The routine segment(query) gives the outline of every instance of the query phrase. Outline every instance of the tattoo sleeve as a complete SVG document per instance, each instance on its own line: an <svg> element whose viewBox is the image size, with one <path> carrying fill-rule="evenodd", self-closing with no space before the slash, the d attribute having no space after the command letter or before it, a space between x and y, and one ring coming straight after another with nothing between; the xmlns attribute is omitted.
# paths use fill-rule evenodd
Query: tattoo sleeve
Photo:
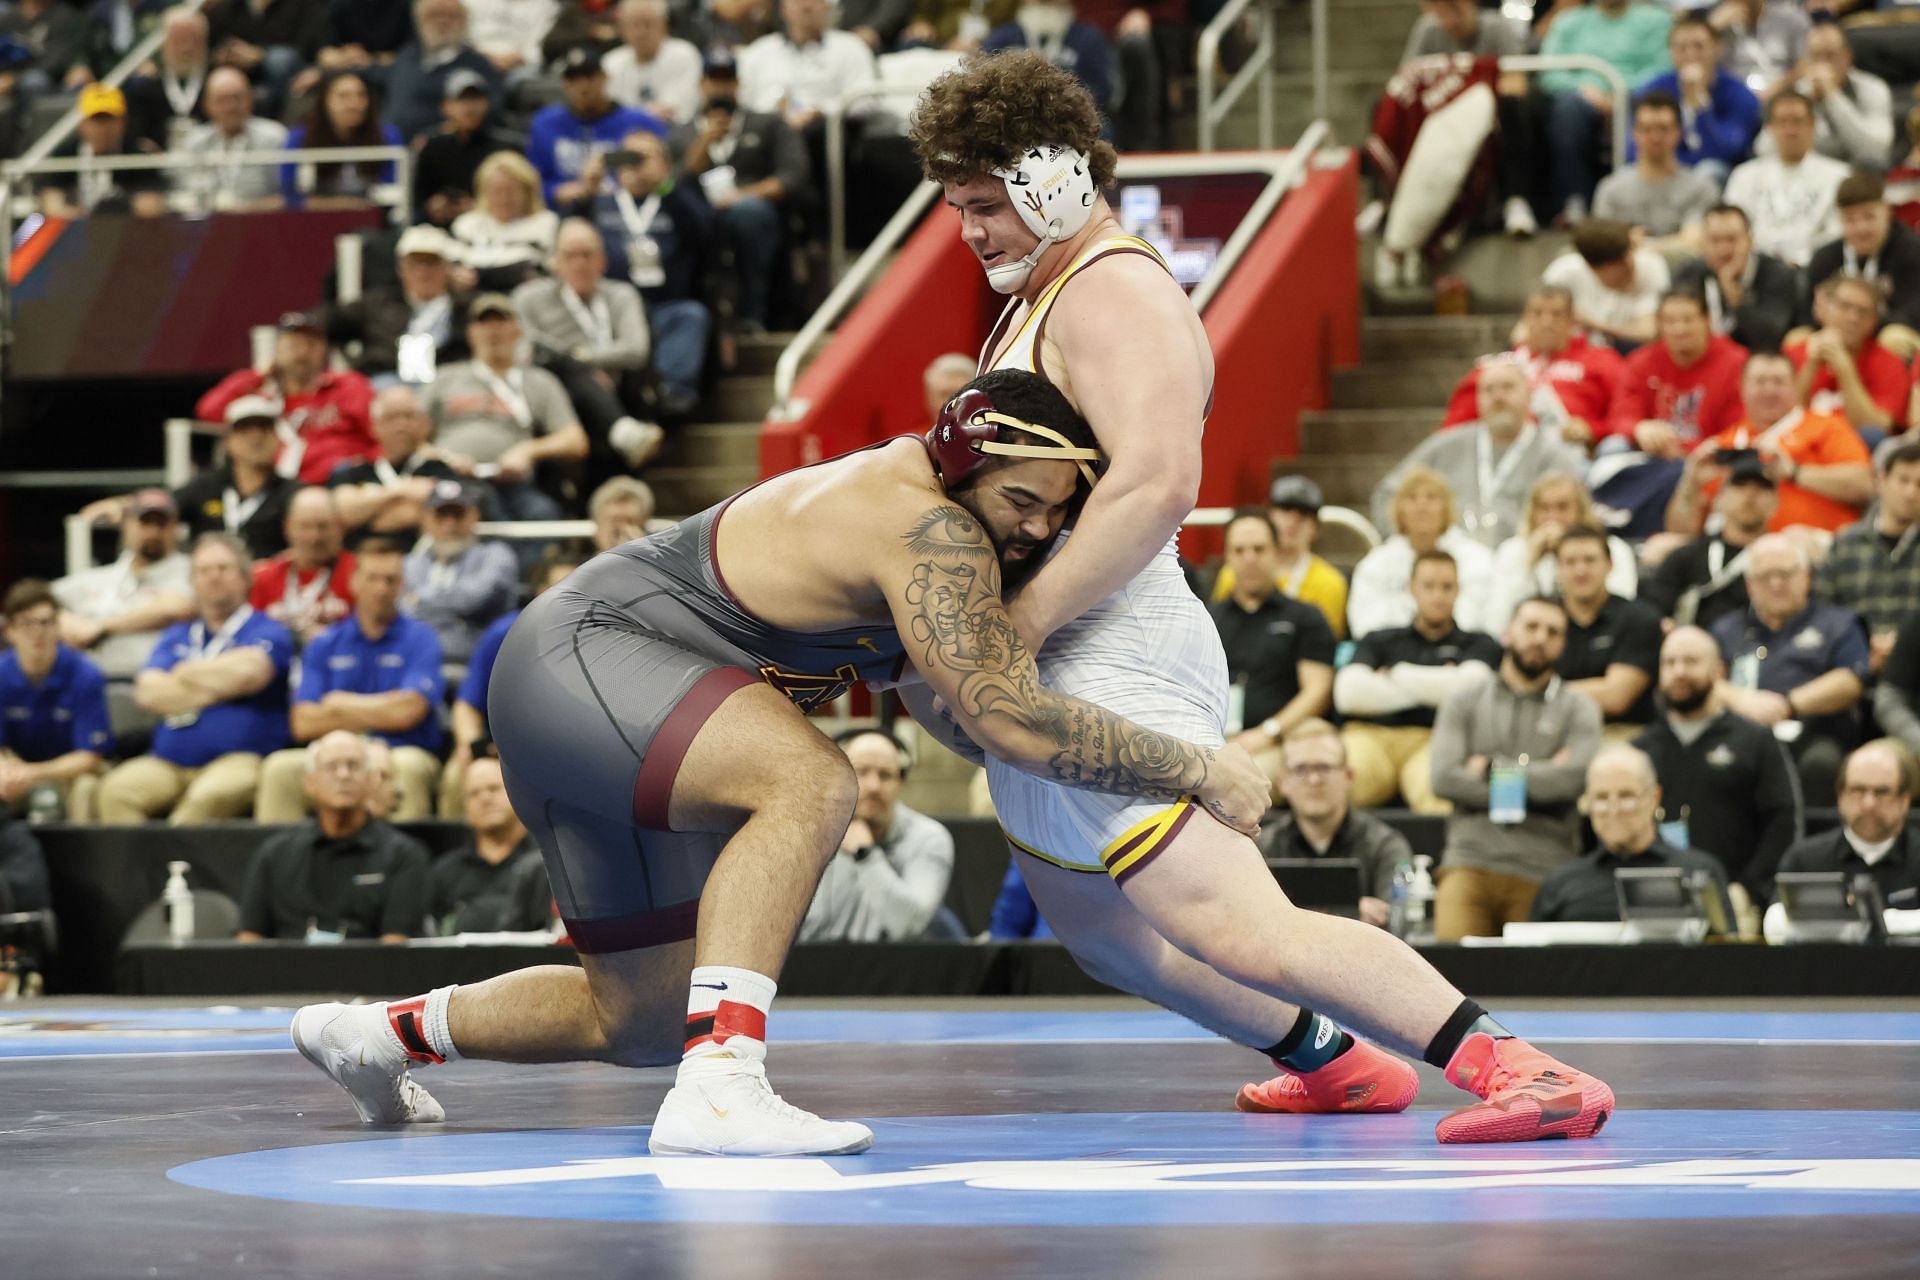
<svg viewBox="0 0 1920 1280"><path fill-rule="evenodd" d="M914 566L896 610L904 640L918 668L986 744L1007 741L997 729L1011 728L1036 740L1032 751L993 752L1035 773L1071 786L1124 795L1176 799L1194 792L1206 781L1214 752L1145 728L1096 705L1046 689L1001 599L998 555L986 532L968 512L955 505L940 505L921 515L903 538Z"/></svg>

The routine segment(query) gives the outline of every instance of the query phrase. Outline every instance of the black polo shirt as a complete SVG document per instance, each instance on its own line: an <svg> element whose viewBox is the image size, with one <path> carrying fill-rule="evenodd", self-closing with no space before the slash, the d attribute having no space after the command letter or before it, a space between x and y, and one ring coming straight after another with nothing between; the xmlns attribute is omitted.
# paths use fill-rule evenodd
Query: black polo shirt
<svg viewBox="0 0 1920 1280"><path fill-rule="evenodd" d="M1660 615L1647 605L1609 594L1592 623L1584 627L1569 616L1565 649L1556 671L1567 682L1604 677L1612 664L1624 664L1644 672L1648 678L1647 687L1623 715L1609 718L1610 722L1645 723L1653 719L1659 655L1663 636Z"/></svg>
<svg viewBox="0 0 1920 1280"><path fill-rule="evenodd" d="M1688 591L1703 590L1715 580L1714 565L1719 564L1724 584L1719 590L1696 597L1692 623L1708 630L1724 615L1745 612L1750 603L1744 573L1726 574L1726 566L1742 552L1716 535L1699 538L1676 549L1654 570L1640 579L1638 599L1664 617L1674 617L1681 599Z"/></svg>
<svg viewBox="0 0 1920 1280"><path fill-rule="evenodd" d="M208 532L231 531L240 535L253 559L268 559L288 548L284 528L287 506L299 486L295 480L273 473L258 492L259 502L250 504L236 492L231 466L200 472L173 494L191 539ZM243 517L237 529L229 529L228 510L236 498Z"/></svg>
<svg viewBox="0 0 1920 1280"><path fill-rule="evenodd" d="M1903 829L1892 847L1878 863L1869 866L1846 839L1842 828L1836 828L1794 843L1782 857L1778 869L1782 872L1844 872L1849 880L1861 873L1872 874L1884 898L1901 889L1920 888L1920 859L1916 858L1910 829Z"/></svg>
<svg viewBox="0 0 1920 1280"><path fill-rule="evenodd" d="M1702 852L1674 848L1657 839L1639 855L1624 858L1599 847L1549 875L1538 888L1529 917L1535 921L1616 921L1620 919L1614 872L1620 868L1675 867L1706 872L1717 882L1722 896L1722 909L1727 920L1732 921L1731 907L1725 897L1726 875L1720 863Z"/></svg>
<svg viewBox="0 0 1920 1280"><path fill-rule="evenodd" d="M1242 724L1255 727L1284 708L1300 691L1297 663L1304 661L1333 666L1336 646L1326 617L1315 607L1299 603L1276 591L1250 613L1231 598L1212 605L1211 611L1227 657L1230 681L1246 685Z"/></svg>
<svg viewBox="0 0 1920 1280"><path fill-rule="evenodd" d="M271 835L256 853L250 865L242 898L240 929L273 938L299 940L311 927L364 939L390 934L421 934L429 905L427 852L418 842L380 821L370 821L350 838L327 839L312 818Z"/></svg>
<svg viewBox="0 0 1920 1280"><path fill-rule="evenodd" d="M1666 715L1659 716L1632 743L1648 755L1662 790L1664 821L1685 823L1688 847L1713 856L1722 864L1729 879L1743 884L1754 901L1765 901L1778 860L1803 830L1803 801L1798 776L1786 749L1768 729L1729 711L1716 715L1690 743L1683 743Z"/></svg>
<svg viewBox="0 0 1920 1280"><path fill-rule="evenodd" d="M431 916L440 935L468 932L526 931L544 928L552 917L551 898L546 873L537 842L528 834L508 857L496 865L486 861L472 844L439 856L430 868Z"/></svg>
<svg viewBox="0 0 1920 1280"><path fill-rule="evenodd" d="M1413 625L1374 631L1357 641L1349 663L1384 673L1397 664L1440 667L1457 665L1469 661L1479 661L1496 670L1504 657L1500 643L1486 634L1454 628L1438 639L1430 639ZM1421 705L1389 715L1374 717L1347 716L1351 720L1394 727L1433 727L1437 708Z"/></svg>
<svg viewBox="0 0 1920 1280"><path fill-rule="evenodd" d="M326 481L328 489L383 483L383 478L372 460L337 465ZM354 551L370 536L392 537L408 547L419 538L422 529L418 525L378 532L364 525L346 530L344 545ZM409 461L392 469L402 478L418 476L436 479L458 479L457 473L445 462L437 457Z"/></svg>

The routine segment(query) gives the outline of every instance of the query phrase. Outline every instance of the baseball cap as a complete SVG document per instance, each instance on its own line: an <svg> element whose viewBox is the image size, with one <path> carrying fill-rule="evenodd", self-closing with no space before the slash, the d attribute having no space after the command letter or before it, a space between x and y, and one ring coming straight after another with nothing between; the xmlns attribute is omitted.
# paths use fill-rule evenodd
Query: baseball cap
<svg viewBox="0 0 1920 1280"><path fill-rule="evenodd" d="M479 508L479 498L476 490L458 479L440 479L433 487L427 505L430 511L448 507L459 506L475 509Z"/></svg>
<svg viewBox="0 0 1920 1280"><path fill-rule="evenodd" d="M1316 515L1324 503L1324 495L1319 486L1310 478L1300 475L1288 475L1276 478L1270 489L1268 502L1271 507L1297 510Z"/></svg>
<svg viewBox="0 0 1920 1280"><path fill-rule="evenodd" d="M559 74L564 79L585 75L602 73L601 56L597 48L590 45L577 45L566 52L559 61Z"/></svg>
<svg viewBox="0 0 1920 1280"><path fill-rule="evenodd" d="M224 416L225 423L231 427L246 423L265 422L271 425L277 423L281 410L280 403L268 397L257 395L247 395L237 399L230 404Z"/></svg>
<svg viewBox="0 0 1920 1280"><path fill-rule="evenodd" d="M414 255L428 255L444 259L451 258L452 238L436 227L423 224L408 228L399 238L396 247L396 255L402 258Z"/></svg>
<svg viewBox="0 0 1920 1280"><path fill-rule="evenodd" d="M732 79L737 78L737 61L733 51L723 48L716 48L708 52L703 60L702 75L712 78Z"/></svg>
<svg viewBox="0 0 1920 1280"><path fill-rule="evenodd" d="M513 317L516 313L510 298L503 294L495 292L478 295L469 306L468 314L469 320L477 320L496 313Z"/></svg>
<svg viewBox="0 0 1920 1280"><path fill-rule="evenodd" d="M325 327L317 315L308 312L290 311L282 315L277 322L277 330L282 333L297 332L304 332L325 338Z"/></svg>
<svg viewBox="0 0 1920 1280"><path fill-rule="evenodd" d="M1776 487L1776 482L1768 470L1764 460L1757 455L1749 453L1738 460L1730 467L1726 484L1759 484L1771 489Z"/></svg>
<svg viewBox="0 0 1920 1280"><path fill-rule="evenodd" d="M153 514L162 514L171 519L178 518L178 508L172 495L164 488L153 487L136 491L128 501L125 508L127 515L138 518Z"/></svg>
<svg viewBox="0 0 1920 1280"><path fill-rule="evenodd" d="M99 115L125 117L127 110L125 96L119 88L101 83L94 83L87 86L79 93L77 105L80 117L84 119Z"/></svg>
<svg viewBox="0 0 1920 1280"><path fill-rule="evenodd" d="M485 96L491 96L487 80L478 72L468 69L458 69L447 76L443 89L443 99L449 100L475 93Z"/></svg>

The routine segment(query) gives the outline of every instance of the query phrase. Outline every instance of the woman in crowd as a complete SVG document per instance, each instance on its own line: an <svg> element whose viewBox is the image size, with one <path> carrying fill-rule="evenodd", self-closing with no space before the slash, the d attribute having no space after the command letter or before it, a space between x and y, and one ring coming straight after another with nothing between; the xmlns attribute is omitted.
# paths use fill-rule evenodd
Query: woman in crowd
<svg viewBox="0 0 1920 1280"><path fill-rule="evenodd" d="M560 218L546 207L538 174L530 163L518 153L501 151L483 160L475 174L475 207L454 220L449 230L458 243L462 261L480 273L482 288L505 291L541 270L553 252Z"/></svg>
<svg viewBox="0 0 1920 1280"><path fill-rule="evenodd" d="M381 123L373 95L366 81L355 72L343 71L326 78L320 87L308 117L292 128L286 145L291 149L314 148L404 146L404 138L393 125ZM282 190L288 207L325 208L350 208L367 204L374 186L396 182L396 165L390 161L368 160L342 163L290 164L282 167Z"/></svg>
<svg viewBox="0 0 1920 1280"><path fill-rule="evenodd" d="M1419 555L1436 548L1452 554L1458 570L1459 590L1454 620L1463 630L1486 631L1485 613L1491 587L1492 553L1458 527L1458 503L1443 475L1431 468L1417 465L1407 470L1392 498L1391 513L1395 533L1361 560L1353 572L1348 607L1349 636L1356 640L1378 629L1409 626L1415 617L1415 604L1409 588L1413 566Z"/></svg>
<svg viewBox="0 0 1920 1280"><path fill-rule="evenodd" d="M1494 553L1491 592L1483 618L1485 632L1498 637L1520 602L1535 595L1557 595L1556 550L1560 537L1567 529L1582 525L1600 527L1588 491L1579 479L1561 471L1542 475L1531 488L1517 534L1501 543ZM1618 536L1608 536L1612 567L1605 582L1610 593L1629 600L1637 597L1637 560L1631 547Z"/></svg>

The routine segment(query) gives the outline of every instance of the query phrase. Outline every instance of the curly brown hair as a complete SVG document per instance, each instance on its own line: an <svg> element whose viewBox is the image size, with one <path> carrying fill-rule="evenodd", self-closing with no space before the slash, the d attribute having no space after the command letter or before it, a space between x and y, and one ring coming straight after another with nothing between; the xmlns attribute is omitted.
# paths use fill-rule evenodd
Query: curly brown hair
<svg viewBox="0 0 1920 1280"><path fill-rule="evenodd" d="M1087 153L1096 190L1113 184L1118 157L1114 147L1100 138L1101 118L1092 96L1074 76L1030 49L970 56L957 67L937 78L923 94L908 125L908 135L928 179L938 182L965 182L1011 165L1019 153L1036 146L1062 145Z"/></svg>

